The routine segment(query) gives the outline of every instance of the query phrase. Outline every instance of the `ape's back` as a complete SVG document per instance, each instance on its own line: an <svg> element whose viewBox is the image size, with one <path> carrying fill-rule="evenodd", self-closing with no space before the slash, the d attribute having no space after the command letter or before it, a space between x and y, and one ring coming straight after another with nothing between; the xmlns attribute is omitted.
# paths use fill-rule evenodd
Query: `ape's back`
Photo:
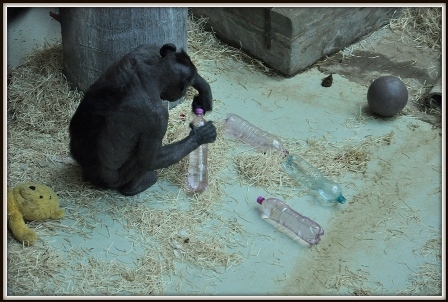
<svg viewBox="0 0 448 302"><path fill-rule="evenodd" d="M124 101L129 101L129 95L136 94L135 87L136 78L134 67L135 60L143 61L149 65L156 65L160 60L159 47L152 45L144 45L137 48L110 66L100 77L96 82L92 84L86 92L71 121L69 129L70 135L70 151L74 159L82 166L96 164L99 160L97 152L101 134L107 124L107 118L120 110L119 108ZM84 150L87 146L89 150Z"/></svg>

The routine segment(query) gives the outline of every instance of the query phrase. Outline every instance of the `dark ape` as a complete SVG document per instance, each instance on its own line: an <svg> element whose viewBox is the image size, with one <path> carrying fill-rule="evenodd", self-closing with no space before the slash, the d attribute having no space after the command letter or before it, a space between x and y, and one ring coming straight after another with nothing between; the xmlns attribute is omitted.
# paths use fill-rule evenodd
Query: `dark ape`
<svg viewBox="0 0 448 302"><path fill-rule="evenodd" d="M193 86L198 92L192 103L192 108L199 106L206 111L212 111L212 96L209 84L199 74L185 51L176 52L176 45L166 44L159 49L152 45L144 45L137 48L109 67L103 74L86 92L70 123L70 150L73 157L81 166L84 180L103 188L115 188L125 195L134 195L147 189L157 181L156 169L165 168L178 162L201 144L212 143L216 138L216 127L209 121L202 127L192 129L186 138L168 145L161 145L168 126L168 111L161 100L175 101L184 96L188 87Z"/></svg>

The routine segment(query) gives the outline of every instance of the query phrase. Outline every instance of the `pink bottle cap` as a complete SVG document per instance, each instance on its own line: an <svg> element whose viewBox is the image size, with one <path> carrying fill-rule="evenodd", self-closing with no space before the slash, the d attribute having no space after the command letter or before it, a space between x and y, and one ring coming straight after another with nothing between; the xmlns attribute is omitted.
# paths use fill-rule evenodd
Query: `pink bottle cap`
<svg viewBox="0 0 448 302"><path fill-rule="evenodd" d="M261 196L260 195L257 199L257 201L260 205L264 199L265 201L265 198Z"/></svg>
<svg viewBox="0 0 448 302"><path fill-rule="evenodd" d="M195 113L198 114L203 114L204 112L204 110L202 108L198 107L196 108L195 109Z"/></svg>

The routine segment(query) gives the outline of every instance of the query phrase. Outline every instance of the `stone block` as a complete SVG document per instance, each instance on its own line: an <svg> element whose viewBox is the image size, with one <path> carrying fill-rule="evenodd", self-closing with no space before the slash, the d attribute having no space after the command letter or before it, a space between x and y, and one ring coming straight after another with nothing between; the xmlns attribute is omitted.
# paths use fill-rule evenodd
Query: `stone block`
<svg viewBox="0 0 448 302"><path fill-rule="evenodd" d="M290 77L305 69L320 59L332 54L352 44L364 36L376 30L389 22L392 17L397 17L401 9L389 7L384 8L374 7L328 7L296 7L292 8L268 7L244 7L236 8L228 7L224 8L210 7L192 7L192 11L195 16L208 18L207 29L212 29L220 40L234 47L239 48L254 57L264 62L284 75Z"/></svg>

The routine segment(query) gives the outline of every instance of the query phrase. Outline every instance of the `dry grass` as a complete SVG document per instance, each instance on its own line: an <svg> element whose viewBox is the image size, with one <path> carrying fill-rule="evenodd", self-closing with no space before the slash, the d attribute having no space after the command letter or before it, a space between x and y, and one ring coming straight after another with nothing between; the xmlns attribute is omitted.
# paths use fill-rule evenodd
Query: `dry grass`
<svg viewBox="0 0 448 302"><path fill-rule="evenodd" d="M62 72L62 50L60 44L48 45L30 54L19 67L8 72L8 90L7 119L8 151L7 186L12 187L26 181L39 181L52 187L58 195L67 214L60 222L54 221L32 222L28 225L39 233L40 240L32 247L24 248L8 234L8 290L10 295L113 295L120 294L139 295L162 295L166 289L166 276L174 273L175 263L186 263L212 270L238 264L244 259L232 249L236 246L235 235L245 231L235 221L221 217L214 208L221 199L223 191L219 173L226 165L221 150L225 150L221 127L217 124L218 140L209 146L209 187L204 193L185 195L187 157L169 168L159 170L159 179L168 181L180 188L175 192L154 191L144 198L131 201L113 191L99 190L81 181L79 167L70 159L68 151L68 124L82 98L82 93L71 89ZM140 253L135 255L136 267L131 267L116 260L106 261L92 253L92 249L79 247L79 240L90 240L102 222L105 215L122 224L125 231L124 237L130 237L135 247L145 246ZM200 24L190 23L189 38L209 46L191 54L192 59L198 66L209 55L214 58L224 55L235 55L236 51L226 50L225 45L218 46L213 35L204 33ZM189 101L170 110L169 128L163 143L175 141L187 135L192 117ZM156 209L146 202L148 198L154 203L164 203L168 208ZM104 251L108 254L118 253L112 245ZM213 222L216 233L206 229ZM177 207L179 203L188 205L188 210ZM134 252L132 248L121 253L127 255ZM186 98L191 99L194 93L190 89ZM147 245L148 237L157 244ZM215 100L215 108L220 105L220 100ZM131 234L133 230L139 230L139 234ZM189 42L193 50L195 42ZM63 244L55 249L54 244ZM185 114L184 120L179 116Z"/></svg>
<svg viewBox="0 0 448 302"><path fill-rule="evenodd" d="M402 36L402 41L409 41L404 36L410 37L412 43L418 48L429 49L437 51L441 51L442 47L442 7L409 7L403 9L399 17L391 20L389 26L392 30L400 32ZM409 93L409 99L416 104L421 111L431 114L435 116L441 117L442 113L441 107L431 105L431 100L427 98L427 94L433 86L432 84L426 84L423 86L416 86L412 83L406 83Z"/></svg>
<svg viewBox="0 0 448 302"><path fill-rule="evenodd" d="M208 19L206 18L198 18L189 13L189 32L192 38L188 42L189 53L195 63L201 65L199 60L194 60L196 56L201 58L200 61L209 61L214 62L226 59L231 58L238 62L244 62L246 67L249 69L264 73L270 75L274 74L275 72L263 62L252 57L239 49L235 48L223 43L215 36L214 32L207 31L205 30Z"/></svg>
<svg viewBox="0 0 448 302"><path fill-rule="evenodd" d="M434 296L438 296L442 295L442 264L441 260L442 254L442 237L435 237L428 240L419 250L415 250L416 253L424 256L425 258L427 261L420 265L419 265L412 269L406 264L411 273L408 278L411 282L411 286L399 293L403 295ZM433 259L426 259L426 258L430 257Z"/></svg>
<svg viewBox="0 0 448 302"><path fill-rule="evenodd" d="M404 9L398 18L391 20L389 25L391 29L399 31L412 37L414 42L420 47L440 50L442 46L442 7L409 7Z"/></svg>
<svg viewBox="0 0 448 302"><path fill-rule="evenodd" d="M347 141L347 142L330 143L324 139L318 140L307 140L306 145L303 146L296 142L288 141L284 143L290 154L298 154L320 170L325 176L334 180L348 172L358 173L362 174L366 171L370 156L373 147L377 146L390 144L395 132L379 137L369 137L355 143ZM246 152L237 155L233 161L244 184L252 186L258 186L266 188L272 192L281 192L285 196L293 196L298 194L297 190L303 190L302 186L284 170L283 166L284 156L276 152L268 152L265 154L253 152Z"/></svg>
<svg viewBox="0 0 448 302"><path fill-rule="evenodd" d="M176 270L176 264L181 263L216 272L242 262L244 258L235 248L241 235L247 235L238 221L220 216L217 207L224 194L223 186L229 179L223 179L220 172L228 166L227 150L238 142L225 141L222 125L216 124L219 138L209 146L209 187L203 194L186 194L186 177L187 157L169 168L158 171L160 180L169 182L178 189L171 191L155 189L131 200L113 191L99 190L81 181L79 168L71 161L68 151L68 124L82 97L82 93L71 90L61 71L62 56L61 45L48 45L32 53L21 66L8 72L7 131L7 185L13 187L25 181L39 181L52 187L58 195L67 215L60 221L30 222L29 226L38 232L40 239L34 247L23 247L8 234L7 243L7 271L8 295L163 295L167 287L167 276L189 277ZM393 134L378 138L370 138L358 143L336 145L323 141L308 141L306 147L291 141L284 143L292 153L299 153L322 171L327 177L338 177L347 172L363 173L369 160L370 146L390 143ZM264 187L269 190L283 188L291 193L296 184L280 167L282 159L278 155L249 152L235 156L233 161L243 183ZM271 71L261 62L253 59L238 50L220 43L213 34L204 31L205 20L189 16L189 53L199 70L201 63L230 57L247 63L249 68L266 73ZM107 228L105 217L121 225L123 230L120 235L132 245L125 248L112 241L98 254L93 252L93 247L82 245L83 240L89 240L98 235L99 228ZM189 131L188 124L192 117L188 101L170 110L169 125L164 144L183 138ZM132 266L120 260L122 256L133 257ZM104 260L101 253L113 256L111 260ZM186 99L192 99L193 90L189 90ZM220 100L215 100L215 106L220 106Z"/></svg>

